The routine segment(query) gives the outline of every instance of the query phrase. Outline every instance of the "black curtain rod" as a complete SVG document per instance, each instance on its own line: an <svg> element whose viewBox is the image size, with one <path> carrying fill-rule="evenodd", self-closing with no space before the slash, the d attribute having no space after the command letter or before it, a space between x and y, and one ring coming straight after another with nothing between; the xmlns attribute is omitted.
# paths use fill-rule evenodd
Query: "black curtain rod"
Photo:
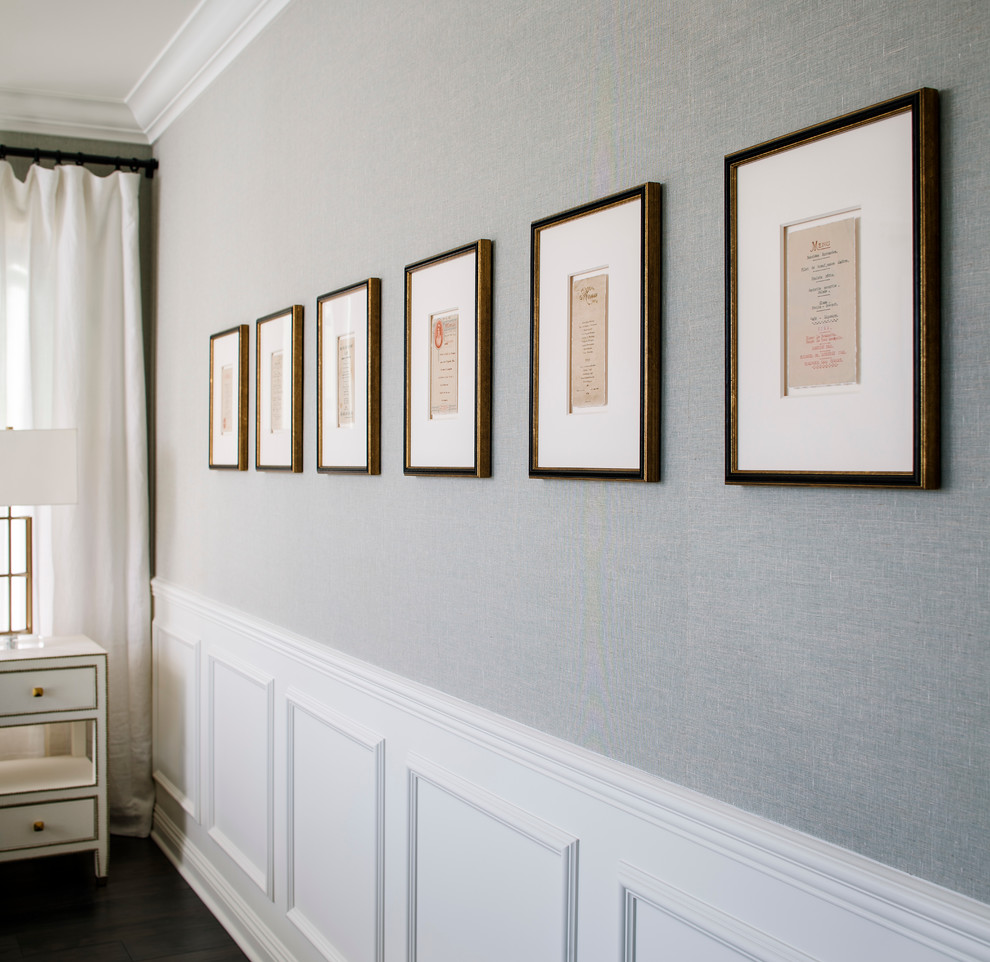
<svg viewBox="0 0 990 962"><path fill-rule="evenodd" d="M54 160L56 164L73 163L77 165L92 164L112 165L118 170L126 167L133 172L144 169L147 178L152 178L159 165L158 159L123 158L119 156L108 156L66 151L16 147L0 144L0 160L4 160L7 156L31 159L36 164L42 159Z"/></svg>

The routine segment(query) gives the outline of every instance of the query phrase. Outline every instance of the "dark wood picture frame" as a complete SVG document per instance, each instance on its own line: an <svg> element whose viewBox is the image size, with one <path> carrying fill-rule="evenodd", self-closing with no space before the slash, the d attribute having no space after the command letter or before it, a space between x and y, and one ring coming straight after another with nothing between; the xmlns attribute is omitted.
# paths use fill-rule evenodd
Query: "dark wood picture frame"
<svg viewBox="0 0 990 962"><path fill-rule="evenodd" d="M484 239L411 264L405 268L405 315L404 474L484 478L491 477L492 386L492 241ZM441 415L432 400L432 351L434 319L451 318L456 334L454 359L454 414ZM440 344L450 345L441 332L436 336Z"/></svg>
<svg viewBox="0 0 990 962"><path fill-rule="evenodd" d="M248 470L248 354L249 326L244 323L210 336L209 465L210 469ZM230 371L231 383L225 385L225 369ZM229 405L231 410L225 410L225 405ZM233 432L233 437L226 437Z"/></svg>
<svg viewBox="0 0 990 962"><path fill-rule="evenodd" d="M380 474L380 356L381 281L378 277L370 279L321 295L317 300L317 471L321 473ZM335 307L340 307L346 315L332 331L334 344L342 336L352 335L350 349L353 353L346 382L352 381L350 402L347 406L347 426L341 426L339 355L335 352L332 365L328 366L324 357L330 341L326 327L336 324L333 315ZM336 423L331 425L324 409L332 400L337 411ZM345 437L333 438L338 429Z"/></svg>
<svg viewBox="0 0 990 962"><path fill-rule="evenodd" d="M535 222L531 225L531 310L529 477L656 482L660 479L661 328L661 184L649 182ZM602 305L595 321L575 322L576 300L589 298ZM574 359L582 339L600 353L590 366ZM596 382L595 388L575 405L577 379ZM601 286L601 294L581 286L584 278ZM588 330L574 326L582 323L595 325Z"/></svg>
<svg viewBox="0 0 990 962"><path fill-rule="evenodd" d="M924 88L725 157L725 483L937 488L939 484L939 148L937 91ZM828 226L845 219L850 223L852 256L800 267L807 275L788 274L787 259L811 258L819 241L812 240L807 254L791 255L787 232L806 223ZM843 373L829 373L845 362Z"/></svg>
<svg viewBox="0 0 990 962"><path fill-rule="evenodd" d="M295 305L257 319L256 327L256 470L301 472L303 468L302 422L303 414L303 306ZM286 348L291 352L287 371L283 361ZM272 392L272 382L277 376L281 391ZM273 418L277 412L282 426L272 428ZM288 405L285 398L288 383Z"/></svg>

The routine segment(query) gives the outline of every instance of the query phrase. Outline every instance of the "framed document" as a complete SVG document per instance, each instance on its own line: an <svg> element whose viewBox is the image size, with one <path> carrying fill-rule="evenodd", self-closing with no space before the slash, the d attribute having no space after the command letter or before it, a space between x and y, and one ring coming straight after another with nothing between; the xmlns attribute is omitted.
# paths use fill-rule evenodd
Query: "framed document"
<svg viewBox="0 0 990 962"><path fill-rule="evenodd" d="M380 474L380 278L371 278L358 284L320 296L317 300L317 471L325 473Z"/></svg>
<svg viewBox="0 0 990 962"><path fill-rule="evenodd" d="M491 447L492 241L480 241L405 267L405 401L404 474L411 475L436 475L491 477Z"/></svg>
<svg viewBox="0 0 990 962"><path fill-rule="evenodd" d="M210 336L210 410L209 467L247 470L248 368L248 325L241 325Z"/></svg>
<svg viewBox="0 0 990 962"><path fill-rule="evenodd" d="M257 320L256 370L256 469L302 472L302 399L303 307L296 305Z"/></svg>
<svg viewBox="0 0 990 962"><path fill-rule="evenodd" d="M726 474L726 483L846 485L935 488L939 486L939 186L938 97L936 90L923 89L726 157Z"/></svg>
<svg viewBox="0 0 990 962"><path fill-rule="evenodd" d="M531 257L530 477L658 481L660 474L659 435L660 372L660 184L649 183L533 223Z"/></svg>

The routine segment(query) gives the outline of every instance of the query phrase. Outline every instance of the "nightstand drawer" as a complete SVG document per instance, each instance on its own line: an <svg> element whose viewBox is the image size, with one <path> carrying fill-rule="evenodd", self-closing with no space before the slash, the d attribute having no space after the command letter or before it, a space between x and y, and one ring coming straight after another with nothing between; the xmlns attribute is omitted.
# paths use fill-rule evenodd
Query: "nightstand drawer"
<svg viewBox="0 0 990 962"><path fill-rule="evenodd" d="M43 847L97 839L96 799L91 798L69 800L16 806L0 809L0 851L12 851L20 849Z"/></svg>
<svg viewBox="0 0 990 962"><path fill-rule="evenodd" d="M97 704L97 669L92 665L79 667L59 667L43 669L13 670L0 674L0 716L94 709Z"/></svg>

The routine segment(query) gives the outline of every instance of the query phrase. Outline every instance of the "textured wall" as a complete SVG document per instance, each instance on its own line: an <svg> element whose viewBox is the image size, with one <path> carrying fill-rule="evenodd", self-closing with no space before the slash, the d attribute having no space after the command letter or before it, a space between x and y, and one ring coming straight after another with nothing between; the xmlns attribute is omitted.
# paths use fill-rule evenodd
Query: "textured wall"
<svg viewBox="0 0 990 962"><path fill-rule="evenodd" d="M651 3L438 0L423 7L390 0L296 0L160 140L157 350L157 574L317 640L649 771L985 900L990 900L990 694L988 543L990 535L990 279L984 249L990 226L990 10L984 0L929 2L667 0ZM723 486L723 155L923 85L943 91L944 487L933 493ZM653 486L527 479L529 222L647 179L664 183L663 483ZM473 481L402 477L403 265L483 236L495 244L493 479ZM208 335L292 303L306 305L304 475L207 470ZM382 476L319 477L315 471L315 297L368 276L382 277Z"/></svg>

